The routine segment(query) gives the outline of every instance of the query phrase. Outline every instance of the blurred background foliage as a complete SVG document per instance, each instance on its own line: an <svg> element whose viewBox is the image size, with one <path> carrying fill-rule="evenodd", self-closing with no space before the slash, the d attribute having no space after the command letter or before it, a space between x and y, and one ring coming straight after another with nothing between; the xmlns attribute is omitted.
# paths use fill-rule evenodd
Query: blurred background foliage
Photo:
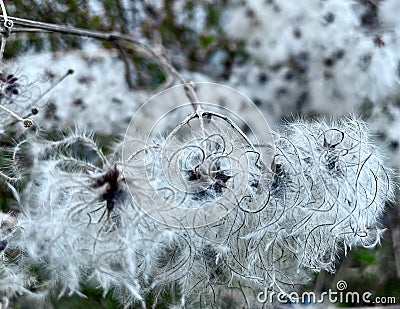
<svg viewBox="0 0 400 309"><path fill-rule="evenodd" d="M208 1L173 1L169 0L157 1L134 1L112 0L94 1L90 0L50 1L18 0L6 3L10 15L44 22L53 23L102 31L115 31L132 34L136 38L147 43L152 42L159 36L163 45L168 49L168 54L173 64L178 68L202 72L214 78L228 79L233 62L245 61L247 57L243 44L228 39L224 34L221 25L221 14L227 4L227 0ZM59 34L28 33L21 35L14 35L8 43L5 55L6 60L28 51L50 51L54 52L80 48L86 39L81 37ZM157 86L166 80L157 66L153 61L139 56L132 46L125 46L124 50L132 66L129 79L137 78L136 86ZM225 70L221 72L216 72L214 67L206 64L214 57L221 58ZM115 48L114 43L106 41L101 44L108 49ZM132 88L135 82L130 81Z"/></svg>
<svg viewBox="0 0 400 309"><path fill-rule="evenodd" d="M66 1L32 0L5 1L10 16L95 30L128 33L146 43L154 43L159 35L173 65L180 70L191 70L203 73L218 81L228 80L233 64L240 64L249 60L243 42L230 40L224 33L222 26L223 20L222 15L228 0L204 1L179 1L167 0L150 2L142 0L127 1L117 0L70 0ZM335 275L323 272L316 274L313 282L302 288L307 291L315 290L319 292L334 288L338 280L346 280L349 291L370 292L375 296L394 296L400 300L400 274L395 262L395 256L399 249L393 246L392 230L397 229L399 224L398 211L394 205L388 205L388 212L383 225L387 228L382 245L373 250L361 249L354 249L345 257L343 252ZM5 59L11 59L27 52L49 51L55 52L81 48L87 39L68 35L36 33L23 33L12 36L8 42L5 54ZM126 73L126 79L131 88L153 87L161 85L166 79L155 62L139 55L132 46L125 45L122 51L117 48L121 56L129 59ZM87 287L82 292L89 298L71 297L52 300L52 304L56 309L67 308L85 309L94 308L118 308L118 304L112 299L110 292L104 299L101 291ZM287 78L292 80L294 75L300 78L304 73L304 69L301 65L301 57L291 59L287 65L293 74ZM13 197L4 184L0 183L0 207L3 212L11 209L7 202ZM365 16L364 26L372 27L376 13L368 1L363 2L371 8ZM155 308L165 308L169 300L175 296L165 291L165 301L158 304ZM216 56L224 69L217 71L211 63ZM106 50L117 47L110 42L100 42ZM14 308L30 308L28 304L21 303ZM345 304L349 306L360 306L360 304ZM0 154L0 160L4 160L4 154ZM261 81L269 77L260 76Z"/></svg>

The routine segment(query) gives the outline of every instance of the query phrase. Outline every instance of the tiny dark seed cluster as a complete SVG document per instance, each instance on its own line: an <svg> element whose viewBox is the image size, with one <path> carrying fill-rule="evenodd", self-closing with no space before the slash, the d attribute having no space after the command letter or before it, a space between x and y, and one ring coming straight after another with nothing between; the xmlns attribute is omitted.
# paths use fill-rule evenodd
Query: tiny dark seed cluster
<svg viewBox="0 0 400 309"><path fill-rule="evenodd" d="M12 74L6 75L2 73L0 73L0 99L6 97L11 97L19 94L19 84L17 83L18 79L17 77L16 77Z"/></svg>
<svg viewBox="0 0 400 309"><path fill-rule="evenodd" d="M116 166L108 170L105 174L96 179L94 186L96 188L104 187L102 186L106 185L105 190L101 195L100 200L106 202L106 210L109 215L114 209L121 192L120 179L119 180L120 173Z"/></svg>

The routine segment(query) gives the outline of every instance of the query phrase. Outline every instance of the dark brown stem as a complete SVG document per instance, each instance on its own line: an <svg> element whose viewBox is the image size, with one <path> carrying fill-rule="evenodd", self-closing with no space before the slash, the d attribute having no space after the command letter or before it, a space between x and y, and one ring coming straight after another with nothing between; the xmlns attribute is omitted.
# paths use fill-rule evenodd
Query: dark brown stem
<svg viewBox="0 0 400 309"><path fill-rule="evenodd" d="M114 41L113 44L118 51L124 64L125 70L125 79L130 89L134 89L135 87L135 83L132 79L131 70L131 64L128 56L124 48L122 48L120 44L116 41Z"/></svg>

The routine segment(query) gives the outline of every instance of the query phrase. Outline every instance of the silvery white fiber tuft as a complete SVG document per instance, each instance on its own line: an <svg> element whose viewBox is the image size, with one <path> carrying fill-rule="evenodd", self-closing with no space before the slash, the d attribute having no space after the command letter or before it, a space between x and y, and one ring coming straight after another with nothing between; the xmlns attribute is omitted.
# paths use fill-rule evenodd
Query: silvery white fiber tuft
<svg viewBox="0 0 400 309"><path fill-rule="evenodd" d="M247 164L235 165L243 155L225 140L221 131L215 139L195 140L193 145L176 143L168 146L171 154L179 154L176 160L163 165L162 153L167 140L160 137L149 151L143 151L139 161L147 164L148 175L123 173L125 166L136 164L134 160L121 162L117 151L109 156L104 155L92 136L82 131L75 131L54 141L33 138L27 142L31 148L32 160L31 179L21 197L21 210L14 228L15 232L9 239L11 247L20 252L17 264L5 262L2 266L12 287L13 277L18 279L20 289L35 288L39 296L50 292L59 295L82 294L82 285L89 284L102 288L105 294L111 290L119 301L127 307L136 302L145 308L145 297L150 293L159 301L165 291L178 286L179 296L175 306L197 306L200 302L206 307L233 301L237 304L255 303L257 291L267 288L277 291L289 293L310 279L312 272L321 270L334 271L340 251L357 246L372 247L379 243L382 232L379 222L387 200L393 200L393 184L390 170L385 167L385 155L371 142L371 135L365 123L358 119L349 118L338 121L296 121L283 126L280 132L275 132L276 155L268 178L263 176L251 151ZM187 208L201 208L203 204L215 200L221 205L238 192L245 194L227 215L211 224L195 227L171 227L153 220L139 209L150 204L152 191L143 199L132 198L127 188L144 191L144 181L152 182L156 190L174 192L175 204L181 199ZM189 182L202 179L213 182L202 191L187 192L179 200L179 190L173 187L175 183L166 180L183 174ZM39 288L30 280L13 276L15 268L37 267L38 271L35 275L43 282ZM234 177L241 177L247 181L241 182Z"/></svg>

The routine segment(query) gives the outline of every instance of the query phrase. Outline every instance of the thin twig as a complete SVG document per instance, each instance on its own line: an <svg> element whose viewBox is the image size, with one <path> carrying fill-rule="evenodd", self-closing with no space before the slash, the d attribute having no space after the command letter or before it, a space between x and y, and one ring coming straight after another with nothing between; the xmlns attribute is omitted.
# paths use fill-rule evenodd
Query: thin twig
<svg viewBox="0 0 400 309"><path fill-rule="evenodd" d="M14 117L15 119L7 124L5 127L9 127L20 121L23 119L22 121L26 120L30 120L29 117L33 116L38 112L38 108L41 108L46 105L38 106L37 107L37 103L41 100L51 91L69 76L73 74L75 72L71 69L70 69L53 84L43 93L29 106L34 107L28 114L23 117L18 118ZM36 113L32 111L36 108Z"/></svg>
<svg viewBox="0 0 400 309"><path fill-rule="evenodd" d="M42 31L46 31L93 38L98 40L115 41L126 41L134 44L137 48L141 49L151 57L155 59L162 68L177 78L181 83L185 85L185 91L197 114L201 115L202 111L200 104L197 101L197 96L194 87L168 62L164 53L159 51L159 49L152 48L136 39L131 35L113 31L114 32L105 32L101 31L84 29L80 28L36 21L8 16L0 15L0 20L3 21L7 20L7 19L16 25L24 27L29 27L29 32L33 32L34 28Z"/></svg>
<svg viewBox="0 0 400 309"><path fill-rule="evenodd" d="M134 89L135 87L135 82L132 80L131 69L130 61L126 52L117 41L114 41L113 44L118 51L121 57L124 64L125 70L125 79L130 89Z"/></svg>
<svg viewBox="0 0 400 309"><path fill-rule="evenodd" d="M49 23L41 22L25 19L8 16L8 20L12 21L16 25L24 27L29 27L31 30L36 29L45 30L50 32L54 32L67 34L81 36L110 41L115 39L129 41L142 48L147 50L149 47L135 39L131 36L122 34L118 32L104 32L95 30L91 30ZM0 15L0 21L4 21L5 17L2 15Z"/></svg>
<svg viewBox="0 0 400 309"><path fill-rule="evenodd" d="M35 28L23 28L17 27L19 28L14 28L12 29L12 33L50 33L52 32L48 30L44 30ZM5 30L1 30L0 33L1 34L8 34L9 32Z"/></svg>
<svg viewBox="0 0 400 309"><path fill-rule="evenodd" d="M7 40L7 38L5 34L1 36L0 54L0 62L3 58L4 53Z"/></svg>
<svg viewBox="0 0 400 309"><path fill-rule="evenodd" d="M5 105L0 104L0 108L4 110L17 120L23 123L25 127L30 127L32 125L32 121L30 119L24 118L23 118L11 110L4 106Z"/></svg>
<svg viewBox="0 0 400 309"><path fill-rule="evenodd" d="M3 24L5 31L5 33L1 35L0 57L0 62L3 58L3 57L7 40L8 37L11 32L11 30L13 26L13 22L9 20L3 0L0 0L0 4L3 16L4 21Z"/></svg>

